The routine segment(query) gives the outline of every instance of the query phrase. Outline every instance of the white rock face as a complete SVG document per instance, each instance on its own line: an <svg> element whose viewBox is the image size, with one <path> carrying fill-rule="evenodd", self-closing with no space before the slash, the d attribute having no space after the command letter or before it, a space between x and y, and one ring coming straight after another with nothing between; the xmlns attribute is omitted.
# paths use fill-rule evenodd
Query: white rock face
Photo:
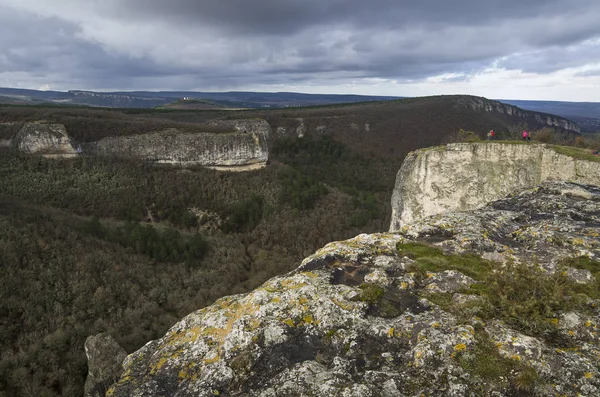
<svg viewBox="0 0 600 397"><path fill-rule="evenodd" d="M547 180L561 180L596 185L600 185L600 162L593 162L574 158L557 152L550 146L542 144L515 144L488 142L450 144L445 147L440 147L418 150L409 154L404 161L397 175L395 187L392 198L392 215L390 231L399 231L403 226L421 218L453 210L469 210L478 208L492 201L497 200L517 190L535 186Z"/></svg>
<svg viewBox="0 0 600 397"><path fill-rule="evenodd" d="M26 123L18 133L13 141L13 145L21 152L28 154L39 154L45 157L58 158L74 157L78 155L77 149L76 151L64 125L60 124Z"/></svg>
<svg viewBox="0 0 600 397"><path fill-rule="evenodd" d="M222 133L187 133L174 129L139 135L112 137L93 142L85 145L85 152L94 155L99 155L137 158L163 164L170 164L184 166L202 165L220 170L243 171L264 167L268 159L268 149L267 140L270 130L267 123L263 120L237 120L231 124L232 132Z"/></svg>
<svg viewBox="0 0 600 397"><path fill-rule="evenodd" d="M296 135L300 138L304 137L304 136L306 132L306 126L304 123L304 119L302 118L298 118L299 124L297 128L296 129Z"/></svg>

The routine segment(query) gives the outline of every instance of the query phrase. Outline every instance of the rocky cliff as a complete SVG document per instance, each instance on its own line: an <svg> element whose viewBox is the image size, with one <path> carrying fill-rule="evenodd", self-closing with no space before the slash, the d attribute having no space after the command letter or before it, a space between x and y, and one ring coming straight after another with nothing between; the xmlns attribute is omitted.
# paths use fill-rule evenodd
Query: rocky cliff
<svg viewBox="0 0 600 397"><path fill-rule="evenodd" d="M600 320L597 278L600 264L591 258L600 256L600 188L564 182L548 182L536 188L525 190L472 212L448 212L407 226L400 234L361 235L348 241L331 243L303 261L296 271L270 280L251 293L226 297L184 318L161 337L126 358L121 379L107 392L107 396L424 396L597 396L600 392L600 338L597 331ZM582 255L587 256L574 262L563 262Z"/></svg>
<svg viewBox="0 0 600 397"><path fill-rule="evenodd" d="M520 118L533 125L540 124L573 132L580 133L580 128L579 124L563 117L558 116L551 114L536 112L522 109L516 106L484 98L469 96L464 96L459 100L464 106L477 111L495 112Z"/></svg>
<svg viewBox="0 0 600 397"><path fill-rule="evenodd" d="M28 154L38 154L48 157L58 158L73 157L81 153L88 155L115 156L137 158L163 164L171 164L185 166L200 165L222 170L244 171L265 166L268 160L268 149L267 140L270 133L270 127L266 121L259 119L249 119L245 120L225 120L213 122L208 125L209 129L224 131L219 133L189 132L171 129L138 135L111 137L77 146L69 136L63 124L47 124L42 122L26 123L12 139L0 139L0 147L10 145L20 152Z"/></svg>
<svg viewBox="0 0 600 397"><path fill-rule="evenodd" d="M76 157L78 153L63 124L30 123L25 123L12 141L12 145L21 152L28 154L37 154L46 157L66 158L71 157Z"/></svg>
<svg viewBox="0 0 600 397"><path fill-rule="evenodd" d="M494 142L484 143L463 143L419 150L409 154L404 161L398 173L392 199L392 217L390 231L398 231L405 225L421 218L441 213L450 210L465 210L478 208L491 201L499 199L516 190L537 185L548 179L571 181L600 185L600 162L588 161L559 153L560 148L542 144L517 144Z"/></svg>
<svg viewBox="0 0 600 397"><path fill-rule="evenodd" d="M268 159L268 149L267 140L270 129L267 123L262 120L238 120L232 121L219 122L218 128L229 128L231 132L215 133L189 133L173 129L140 135L112 137L83 145L84 153L93 155L114 156L137 158L163 164L172 164L184 166L200 165L222 170L246 170L265 166Z"/></svg>

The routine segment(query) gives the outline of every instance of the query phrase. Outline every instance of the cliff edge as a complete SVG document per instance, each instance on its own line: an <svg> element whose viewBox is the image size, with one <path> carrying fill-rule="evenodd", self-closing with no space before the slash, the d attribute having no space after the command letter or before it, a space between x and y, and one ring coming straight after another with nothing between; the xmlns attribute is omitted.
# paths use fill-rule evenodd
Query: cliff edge
<svg viewBox="0 0 600 397"><path fill-rule="evenodd" d="M407 156L398 172L392 198L392 215L390 231L399 231L403 226L421 218L452 210L467 210L479 208L487 203L501 198L517 190L537 185L547 180L560 180L600 185L600 162L588 161L560 153L560 148L544 144L524 143L483 142L481 143L458 143L440 147L423 149L412 152Z"/></svg>
<svg viewBox="0 0 600 397"><path fill-rule="evenodd" d="M152 341L125 359L120 380L108 390L107 397L146 396L355 396L544 396L567 395L596 396L600 391L600 320L598 286L600 263L592 259L600 256L600 238L596 229L600 221L600 188L565 182L548 182L469 212L448 212L406 227L403 233L362 235L350 240L331 243L303 261L295 271L270 280L250 293L226 297L185 317L158 340ZM561 262L583 255L585 259L567 264ZM527 258L539 258L539 266Z"/></svg>

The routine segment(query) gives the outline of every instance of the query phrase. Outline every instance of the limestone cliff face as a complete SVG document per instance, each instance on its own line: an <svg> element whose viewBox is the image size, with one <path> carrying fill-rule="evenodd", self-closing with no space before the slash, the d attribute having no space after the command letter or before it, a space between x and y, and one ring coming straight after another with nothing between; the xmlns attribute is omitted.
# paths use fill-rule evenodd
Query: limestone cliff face
<svg viewBox="0 0 600 397"><path fill-rule="evenodd" d="M554 115L524 110L516 106L511 105L487 99L467 96L459 100L463 105L474 110L490 112L496 112L521 118L525 121L536 122L551 127L559 128L568 131L580 133L580 127L577 123L562 117Z"/></svg>
<svg viewBox="0 0 600 397"><path fill-rule="evenodd" d="M550 273L567 274L582 285L595 280L588 270L558 268L556 260L583 254L592 257L600 255L600 239L594 230L600 221L600 188L563 182L552 182L507 198L476 211L447 213L409 226L403 233L362 235L347 241L331 243L303 261L294 272L271 279L251 293L225 297L212 305L191 314L172 327L161 339L150 342L124 360L124 374L106 394L113 397L304 396L392 397L399 396L545 396L566 395L597 396L600 391L600 337L596 331L600 323L599 301L591 300L587 312L563 311L552 318L553 335L571 347L560 348L539 337L528 335L495 318L482 320L478 315L486 296L464 294L477 280L453 269L424 274L415 271L418 262L408 243L418 241L436 245L451 253L498 254L497 261L522 261L535 255ZM448 306L434 303L433 296L446 295ZM503 268L500 262L494 262L495 271ZM438 263L448 263L448 259L438 258Z"/></svg>
<svg viewBox="0 0 600 397"><path fill-rule="evenodd" d="M52 158L63 158L74 157L78 155L78 151L74 147L73 143L67 133L65 126L61 124L26 123L17 134L12 141L12 145L19 151L28 154L37 154Z"/></svg>
<svg viewBox="0 0 600 397"><path fill-rule="evenodd" d="M84 146L84 153L93 155L114 156L137 158L163 164L171 164L183 166L199 165L224 170L243 170L264 167L268 159L268 149L267 140L269 131L268 124L262 120L241 120L228 122L219 122L220 127L230 127L233 132L215 133L188 133L173 129L140 135L105 138L99 141L89 143Z"/></svg>
<svg viewBox="0 0 600 397"><path fill-rule="evenodd" d="M516 190L536 185L548 179L570 181L600 185L600 163L577 159L557 152L553 147L541 144L515 144L489 142L485 143L463 143L419 150L409 154L404 161L398 173L392 199L392 217L390 231L400 230L403 226L421 218L452 210L465 210L478 208L491 201L497 200Z"/></svg>

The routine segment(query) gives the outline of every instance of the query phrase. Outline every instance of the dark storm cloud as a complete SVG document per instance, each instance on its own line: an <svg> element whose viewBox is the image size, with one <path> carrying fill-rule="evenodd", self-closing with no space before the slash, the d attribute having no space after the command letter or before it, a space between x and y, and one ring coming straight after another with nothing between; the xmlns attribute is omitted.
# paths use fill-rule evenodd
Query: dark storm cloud
<svg viewBox="0 0 600 397"><path fill-rule="evenodd" d="M400 82L413 81L441 74L454 74L451 78L460 80L491 66L543 73L600 61L600 46L593 40L600 36L600 4L595 0L540 0L531 2L510 0L423 0L419 1L365 0L103 0L0 0L0 86L9 79L31 74L36 84L48 75L48 83L90 88L230 88L240 85L273 85L287 82L330 85L361 79L388 79Z"/></svg>
<svg viewBox="0 0 600 397"><path fill-rule="evenodd" d="M190 24L209 24L237 33L272 34L289 34L312 27L342 23L352 25L358 29L375 26L383 28L392 28L405 25L412 26L427 26L434 29L451 25L471 25L494 24L500 20L508 20L513 22L513 28L518 30L532 17L566 16L590 9L594 2L587 0L538 0L534 1L498 0L461 0L457 1L437 0L370 0L260 0L256 1L240 0L215 1L211 0L177 0L173 1L153 0L113 0L104 3L104 11L110 13L113 17L138 18L166 18Z"/></svg>

